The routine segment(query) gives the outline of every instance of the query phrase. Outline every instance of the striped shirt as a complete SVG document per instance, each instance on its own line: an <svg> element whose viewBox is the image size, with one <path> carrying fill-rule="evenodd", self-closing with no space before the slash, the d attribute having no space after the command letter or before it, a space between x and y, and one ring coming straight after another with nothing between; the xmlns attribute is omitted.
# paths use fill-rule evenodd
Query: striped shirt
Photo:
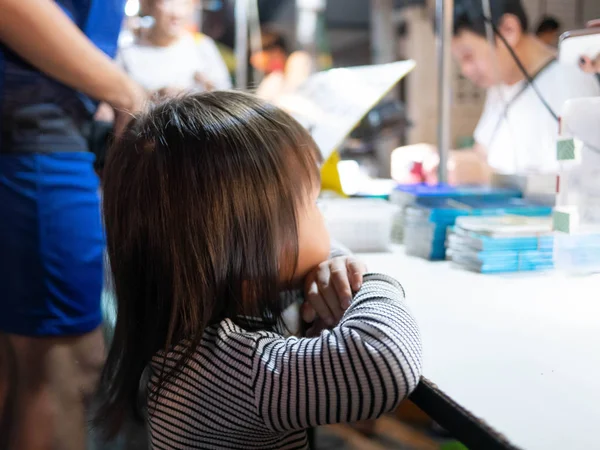
<svg viewBox="0 0 600 450"><path fill-rule="evenodd" d="M337 326L330 330L325 330L316 338L285 338L279 334L266 331L248 332L228 319L205 330L203 340L181 372L165 385L157 397L150 396L148 400L151 444L154 449L308 449L306 429L320 425L372 419L392 410L417 386L421 371L421 341L417 325L406 307L402 286L390 277L378 274L367 274L359 291ZM156 387L164 356L155 356L151 366L148 387L151 391ZM166 356L166 365L172 367L183 349L176 348Z"/></svg>

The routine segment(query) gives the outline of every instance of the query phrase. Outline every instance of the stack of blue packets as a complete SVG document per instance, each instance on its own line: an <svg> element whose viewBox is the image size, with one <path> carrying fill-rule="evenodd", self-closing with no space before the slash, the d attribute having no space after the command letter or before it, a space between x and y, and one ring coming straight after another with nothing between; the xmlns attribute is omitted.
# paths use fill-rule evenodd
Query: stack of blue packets
<svg viewBox="0 0 600 450"><path fill-rule="evenodd" d="M486 186L453 186L442 184L435 185L421 184L415 184L411 185L397 185L394 189L389 198L391 202L400 206L406 206L417 203L421 200L426 199L441 198L458 200L464 198L494 201L505 200L511 198L518 198L522 197L521 191L515 189L501 188Z"/></svg>
<svg viewBox="0 0 600 450"><path fill-rule="evenodd" d="M455 224L456 218L464 216L499 216L511 214L526 216L550 216L552 208L535 204L522 199L514 198L502 200L484 200L468 198L464 198L459 201L450 199L431 198L421 200L416 204L406 207L404 217L404 242L407 254L431 260L444 260L446 255L446 239L447 229Z"/></svg>
<svg viewBox="0 0 600 450"><path fill-rule="evenodd" d="M483 186L452 186L441 184L437 185L418 184L414 185L397 185L390 195L389 200L401 208L395 219L392 233L394 242L402 243L404 235L404 222L406 207L435 199L457 200L460 201L464 200L497 201L507 200L513 198L520 198L522 195L519 190L502 188L498 188Z"/></svg>
<svg viewBox="0 0 600 450"><path fill-rule="evenodd" d="M462 268L482 273L493 273L544 270L553 269L553 245L552 220L548 217L501 216L499 217L459 217L449 233L447 243L447 257Z"/></svg>

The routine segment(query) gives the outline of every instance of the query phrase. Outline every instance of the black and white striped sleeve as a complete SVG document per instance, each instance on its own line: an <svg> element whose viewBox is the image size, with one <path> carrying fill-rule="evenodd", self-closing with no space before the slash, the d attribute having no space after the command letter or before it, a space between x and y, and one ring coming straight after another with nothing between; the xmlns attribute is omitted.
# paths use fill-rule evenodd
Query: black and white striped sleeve
<svg viewBox="0 0 600 450"><path fill-rule="evenodd" d="M277 431L294 430L332 423L351 422L373 418L392 410L414 390L420 378L422 353L420 336L416 323L406 307L403 289L397 281L385 275L369 274L364 276L363 285L336 328L324 331L318 338L279 338L269 334L258 338L253 364L253 382L257 411L269 428Z"/></svg>

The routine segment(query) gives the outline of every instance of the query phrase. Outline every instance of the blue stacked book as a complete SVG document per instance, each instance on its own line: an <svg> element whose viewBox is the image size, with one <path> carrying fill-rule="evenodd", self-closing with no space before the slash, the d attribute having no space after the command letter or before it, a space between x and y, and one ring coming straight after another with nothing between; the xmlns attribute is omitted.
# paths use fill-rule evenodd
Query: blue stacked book
<svg viewBox="0 0 600 450"><path fill-rule="evenodd" d="M412 205L416 205L437 199L440 200L455 200L460 201L464 200L495 201L507 200L513 198L521 198L521 191L513 189L497 188L482 186L451 186L442 184L438 185L417 184L415 185L398 185L390 195L389 200L401 208L395 219L392 233L394 242L402 243L404 234L404 225L406 208Z"/></svg>
<svg viewBox="0 0 600 450"><path fill-rule="evenodd" d="M442 184L435 185L419 184L411 185L397 185L390 195L389 199L391 202L400 206L407 206L423 200L438 198L439 199L453 199L457 200L466 198L483 200L496 201L522 197L521 191L514 189L490 187L488 186L453 186Z"/></svg>
<svg viewBox="0 0 600 450"><path fill-rule="evenodd" d="M499 200L487 200L464 198L459 201L451 199L430 198L421 200L416 204L406 207L404 217L404 243L408 254L432 260L443 260L446 256L446 237L448 228L453 226L459 217L470 216L476 216L483 217L513 215L528 216L542 216L549 217L552 211L550 207L537 205L522 199L514 198Z"/></svg>
<svg viewBox="0 0 600 450"><path fill-rule="evenodd" d="M505 215L497 217L461 217L457 219L455 226L451 228L447 241L447 257L457 265L468 270L484 273L492 273L525 271L548 270L553 268L553 246L552 223L550 217L534 217Z"/></svg>

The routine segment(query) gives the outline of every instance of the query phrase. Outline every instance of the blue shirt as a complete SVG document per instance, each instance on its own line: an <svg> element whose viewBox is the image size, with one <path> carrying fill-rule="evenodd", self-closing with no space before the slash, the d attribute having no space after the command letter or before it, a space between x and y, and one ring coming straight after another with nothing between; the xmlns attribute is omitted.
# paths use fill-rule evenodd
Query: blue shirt
<svg viewBox="0 0 600 450"><path fill-rule="evenodd" d="M28 107L39 105L51 105L60 115L73 121L76 127L91 119L98 102L43 74L6 47L0 42L0 152L9 151L12 144L16 121L30 121L29 133L38 126L36 120L31 120ZM124 0L56 0L56 2L70 18L96 46L110 57L114 57L117 47L117 41L124 13ZM45 130L39 133L44 142L44 137L52 134ZM44 144L36 139L29 139L38 143ZM53 145L51 136L48 144Z"/></svg>

